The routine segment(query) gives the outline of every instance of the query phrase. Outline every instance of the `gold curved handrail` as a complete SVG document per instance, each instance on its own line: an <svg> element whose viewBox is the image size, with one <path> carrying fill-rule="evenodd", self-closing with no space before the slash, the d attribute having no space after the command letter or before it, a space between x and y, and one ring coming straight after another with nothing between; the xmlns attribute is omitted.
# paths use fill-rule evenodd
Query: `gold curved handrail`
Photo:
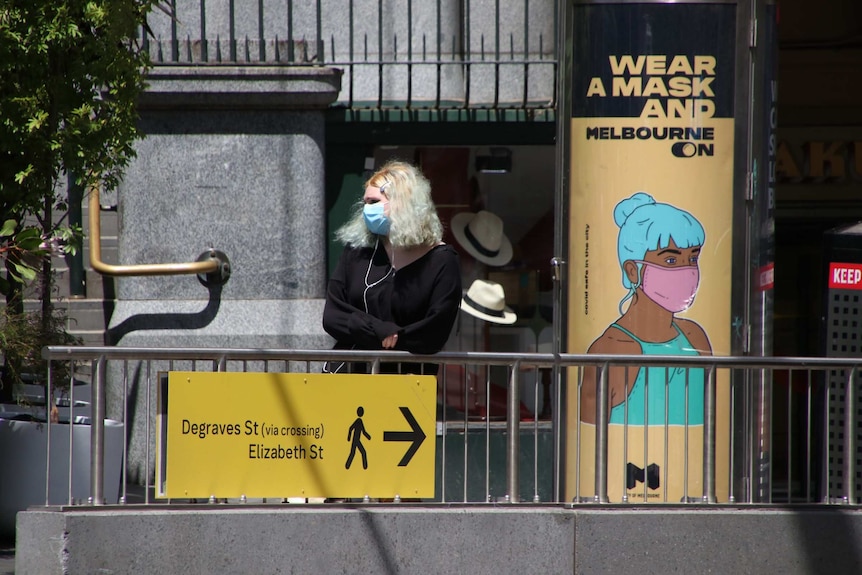
<svg viewBox="0 0 862 575"><path fill-rule="evenodd" d="M90 265L97 273L110 276L149 276L195 274L214 274L221 271L224 264L217 258L211 249L210 258L202 261L182 263L139 264L135 265L112 265L101 261L101 231L99 195L99 190L98 186L92 186L90 190L89 207Z"/></svg>

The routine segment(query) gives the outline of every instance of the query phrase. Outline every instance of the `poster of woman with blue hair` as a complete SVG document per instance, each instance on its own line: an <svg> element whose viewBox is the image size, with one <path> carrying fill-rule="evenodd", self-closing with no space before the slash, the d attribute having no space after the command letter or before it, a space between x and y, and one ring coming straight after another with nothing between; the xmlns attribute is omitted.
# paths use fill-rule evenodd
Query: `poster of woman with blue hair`
<svg viewBox="0 0 862 575"><path fill-rule="evenodd" d="M706 239L705 227L690 213L667 203L657 202L650 194L638 192L616 203L613 215L617 228L617 257L623 294L618 304L619 315L589 347L588 354L684 356L712 355L708 334L696 321L678 316L694 305L700 281L699 259ZM704 419L704 372L703 368L617 366L608 368L610 460L616 459L621 449L625 450L625 499L656 498L667 500L668 473L679 483L679 476L699 471L697 455L683 455L686 440L679 437L688 435L695 446L701 438ZM597 367L585 367L580 397L580 418L583 423L594 425L596 420L596 391L599 379ZM701 484L695 473L690 484L695 492ZM620 448L625 434L629 436L630 447ZM648 443L645 438L652 438L652 447L642 447ZM665 451L673 453L670 463Z"/></svg>
<svg viewBox="0 0 862 575"><path fill-rule="evenodd" d="M712 351L707 334L696 321L676 316L692 307L700 280L698 261L705 238L704 228L693 215L670 204L658 203L647 193L639 192L617 204L614 210L614 221L619 228L617 250L622 285L627 291L618 304L620 315L588 349L590 354L663 355L711 355ZM703 370L668 369L657 367L639 369L635 378L627 377L626 368L618 367L609 371L609 420L611 424L623 424L626 410L629 425L664 425L667 392L667 423L671 425L703 425ZM584 384L581 401L581 421L595 423L595 386ZM649 389L648 406L644 406L646 384L648 380L656 383Z"/></svg>

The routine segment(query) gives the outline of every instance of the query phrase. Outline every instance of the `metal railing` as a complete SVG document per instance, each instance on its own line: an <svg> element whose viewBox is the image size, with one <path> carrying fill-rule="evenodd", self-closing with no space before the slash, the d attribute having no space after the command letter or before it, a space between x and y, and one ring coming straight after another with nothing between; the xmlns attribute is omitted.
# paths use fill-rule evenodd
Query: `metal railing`
<svg viewBox="0 0 862 575"><path fill-rule="evenodd" d="M47 362L71 362L73 374L88 366L91 371L91 466L89 498L72 497L71 475L68 502L105 503L104 468L104 420L109 416L128 424L129 408L144 414L143 436L137 439L146 446L143 457L144 503L155 503L149 496L153 474L152 458L155 374L160 371L215 371L319 373L323 362L361 361L378 368L381 361L430 361L441 366L438 379L436 494L433 502L638 503L639 496L645 502L696 504L727 503L857 503L856 452L857 410L836 404L841 391L845 402L855 403L858 363L848 358L796 358L621 356L448 352L422 357L402 352L358 352L264 349L181 349L51 346L42 351ZM642 453L629 437L637 427L634 408L624 401L625 420L610 422L609 372L617 367L637 371L647 367L668 370L685 377L685 424L677 425L669 418L671 398L664 393L664 419L645 428ZM758 422L751 419L766 406L753 405L751 388L763 385L773 388L775 401L787 405L786 425L770 428L770 445L753 445L752 439ZM597 376L594 442L584 431L590 426L575 423L587 418L574 399L585 397L593 369ZM684 430L683 457L677 466L668 463L669 435ZM623 454L609 455L609 436L623 430ZM682 474L684 498L678 500L667 495L675 474ZM668 389L666 381L645 381L647 395ZM107 414L105 399L109 386L121 405ZM127 472L117 498L120 503L127 503ZM757 487L777 480L778 488L760 494ZM702 392L703 418L692 407ZM523 397L532 397L533 412L524 409ZM704 375L702 391L692 383L700 374ZM123 449L123 469L129 470L128 450ZM496 392L506 395L503 408L494 398ZM647 442L646 434L665 446L656 448ZM132 386L141 388L137 399L128 395ZM127 424L124 445L133 444ZM666 486L661 496L652 492L658 484ZM550 404L539 410L542 396ZM647 461L659 462L648 471ZM834 390L837 375L843 384Z"/></svg>
<svg viewBox="0 0 862 575"><path fill-rule="evenodd" d="M328 66L343 69L342 90L336 105L352 109L373 108L442 109L543 109L551 111L555 109L558 43L556 39L558 0L497 0L491 3L472 0L263 0L245 3L234 0L173 1L164 9L152 12L147 23L152 35L142 33L142 40L155 66Z"/></svg>

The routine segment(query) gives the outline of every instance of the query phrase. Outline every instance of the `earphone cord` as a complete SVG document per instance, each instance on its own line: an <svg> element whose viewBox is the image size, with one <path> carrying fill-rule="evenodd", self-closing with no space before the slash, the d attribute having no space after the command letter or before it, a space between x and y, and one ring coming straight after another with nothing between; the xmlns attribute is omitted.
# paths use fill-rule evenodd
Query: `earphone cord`
<svg viewBox="0 0 862 575"><path fill-rule="evenodd" d="M366 295L371 288L379 284L386 279L387 279L394 269L393 263L391 263L385 275L376 281L370 284L368 282L370 271L380 243L379 237L378 237L366 272L364 282L366 287L363 293L363 300L365 308L365 312L368 313L368 307Z"/></svg>

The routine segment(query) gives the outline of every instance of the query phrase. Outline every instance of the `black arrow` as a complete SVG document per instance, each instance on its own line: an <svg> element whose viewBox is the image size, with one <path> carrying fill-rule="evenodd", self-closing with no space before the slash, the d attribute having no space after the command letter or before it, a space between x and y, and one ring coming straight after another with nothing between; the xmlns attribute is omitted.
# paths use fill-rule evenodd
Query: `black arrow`
<svg viewBox="0 0 862 575"><path fill-rule="evenodd" d="M410 441L412 444L398 464L398 466L406 466L415 454L425 439L426 437L422 429L413 416L409 408L401 406L400 410L411 427L411 431L384 431L383 438L384 441Z"/></svg>

